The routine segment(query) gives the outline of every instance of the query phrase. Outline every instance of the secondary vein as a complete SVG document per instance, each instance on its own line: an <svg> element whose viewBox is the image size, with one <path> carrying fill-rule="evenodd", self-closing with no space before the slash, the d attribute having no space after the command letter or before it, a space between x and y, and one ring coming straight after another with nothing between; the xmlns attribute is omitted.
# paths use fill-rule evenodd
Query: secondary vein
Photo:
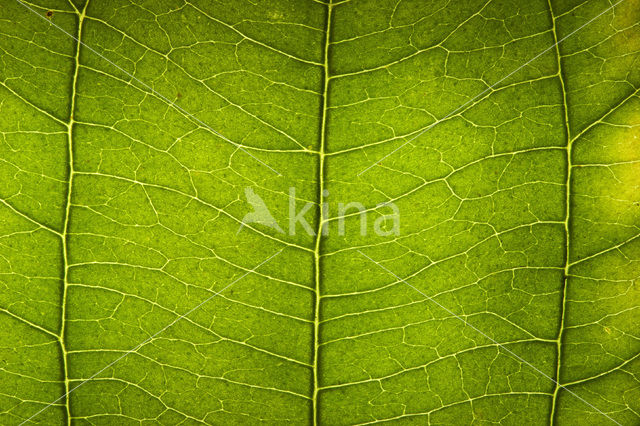
<svg viewBox="0 0 640 426"><path fill-rule="evenodd" d="M319 212L314 251L315 289L314 317L313 378L312 407L312 416L314 425L319 424L319 408L318 403L319 381L319 344L321 317L320 305L321 301L321 245L323 230L325 223L324 211L322 202L325 189L325 179L324 175L327 128L328 100L330 79L329 58L329 51L331 27L331 21L332 7L331 0L328 1L325 30L324 56L323 65L324 70L323 83L322 108L320 126L320 144L318 156L318 204Z"/></svg>
<svg viewBox="0 0 640 426"><path fill-rule="evenodd" d="M567 91L563 74L562 63L557 31L556 18L553 11L551 0L548 0L548 5L552 26L557 64L557 75L562 92L563 100L562 104L564 128L566 144L566 171L567 175L565 184L566 188L564 227L565 244L564 265L564 271L560 293L561 300L560 317L558 332L556 339L556 363L555 384L553 392L550 416L550 425L553 425L557 410L557 403L559 391L562 387L560 381L562 350L562 342L565 325L566 301L566 292L569 280L570 258L570 227L569 223L571 211L571 192L570 192L572 173L572 141L569 124Z"/></svg>
<svg viewBox="0 0 640 426"><path fill-rule="evenodd" d="M68 166L68 178L67 195L61 245L63 254L63 269L61 315L61 321L59 337L63 367L63 374L65 386L65 393L64 404L66 413L67 425L71 426L71 416L70 399L68 395L70 391L70 384L68 362L68 352L66 346L66 320L67 314L66 309L68 294L69 280L69 241L68 237L69 233L70 216L74 171L73 140L74 117L76 106L78 80L78 76L80 65L80 54L82 42L82 28L89 0L87 0L81 12L78 13L78 33L76 43L76 47L74 69L71 88L71 96L68 121L67 124L68 142L67 146Z"/></svg>

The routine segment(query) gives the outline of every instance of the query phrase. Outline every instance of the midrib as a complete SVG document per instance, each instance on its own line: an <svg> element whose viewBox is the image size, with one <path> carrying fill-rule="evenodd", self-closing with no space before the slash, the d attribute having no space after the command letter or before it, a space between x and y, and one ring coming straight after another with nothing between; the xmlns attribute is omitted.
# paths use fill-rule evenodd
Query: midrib
<svg viewBox="0 0 640 426"><path fill-rule="evenodd" d="M330 80L329 59L329 48L331 28L331 21L332 7L331 0L328 0L325 30L324 54L323 65L324 70L323 83L323 96L321 117L320 124L320 145L318 155L318 208L319 212L314 251L315 291L314 323L313 372L312 415L312 421L314 425L318 425L319 421L318 393L319 389L319 347L320 325L321 283L321 245L323 228L325 220L322 203L325 186L324 168L325 164L326 129L329 87Z"/></svg>
<svg viewBox="0 0 640 426"><path fill-rule="evenodd" d="M63 227L63 231L61 235L62 243L61 241L63 256L63 287L61 309L61 323L59 335L59 341L61 349L63 374L65 385L64 403L66 412L67 425L71 425L71 411L69 394L71 390L70 387L68 363L68 353L66 347L66 320L67 314L66 310L68 287L69 261L68 234L74 173L73 140L74 115L75 113L81 43L82 29L85 15L89 0L87 0L81 12L76 9L78 16L78 27L73 78L72 78L69 115L67 123L67 131L68 135L67 152L69 168L68 177L67 195Z"/></svg>
<svg viewBox="0 0 640 426"><path fill-rule="evenodd" d="M562 105L563 109L563 118L565 130L567 179L565 183L566 189L564 228L565 240L564 271L562 285L560 293L561 299L561 306L559 326L558 332L556 338L556 363L555 384L553 394L549 421L552 426L555 422L556 409L559 392L561 388L560 378L562 350L562 340L565 326L566 298L566 291L568 286L570 261L569 257L570 247L570 230L569 223L571 211L571 206L570 201L571 195L570 191L572 174L572 141L569 124L567 92L563 72L561 56L557 32L556 20L551 1L553 0L548 0L548 4L552 27L557 61L558 77L562 91L563 101Z"/></svg>

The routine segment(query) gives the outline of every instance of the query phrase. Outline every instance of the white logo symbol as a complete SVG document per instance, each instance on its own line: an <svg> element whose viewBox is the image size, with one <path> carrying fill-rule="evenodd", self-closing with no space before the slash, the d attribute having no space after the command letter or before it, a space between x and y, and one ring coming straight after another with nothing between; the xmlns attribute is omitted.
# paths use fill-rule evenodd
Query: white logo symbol
<svg viewBox="0 0 640 426"><path fill-rule="evenodd" d="M282 234L284 232L275 219L260 196L255 193L251 187L245 187L245 194L247 201L252 207L253 211L245 215L239 228L237 234L241 231L244 226L253 223L260 224L275 229Z"/></svg>

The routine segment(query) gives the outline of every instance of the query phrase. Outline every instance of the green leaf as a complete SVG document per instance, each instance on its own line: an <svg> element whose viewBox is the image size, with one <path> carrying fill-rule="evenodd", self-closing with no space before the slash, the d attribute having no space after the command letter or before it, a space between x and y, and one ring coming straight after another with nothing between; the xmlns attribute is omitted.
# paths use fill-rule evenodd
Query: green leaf
<svg viewBox="0 0 640 426"><path fill-rule="evenodd" d="M640 0L590 0L269 0L2 0L0 10L0 424L362 424L375 422L462 425L635 425L640 420ZM312 232L291 217L312 202L304 217ZM366 213L343 209L346 203L361 203ZM400 230L394 229L390 209L399 210Z"/></svg>

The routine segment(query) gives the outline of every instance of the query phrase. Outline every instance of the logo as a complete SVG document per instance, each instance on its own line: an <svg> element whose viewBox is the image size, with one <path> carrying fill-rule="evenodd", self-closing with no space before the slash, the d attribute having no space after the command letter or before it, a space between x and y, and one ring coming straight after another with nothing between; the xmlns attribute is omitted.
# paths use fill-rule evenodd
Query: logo
<svg viewBox="0 0 640 426"><path fill-rule="evenodd" d="M323 202L321 207L324 220L321 231L323 235L329 235L329 222L337 221L337 229L338 235L344 236L346 232L345 219L359 215L360 223L360 235L365 236L369 231L367 220L367 213L375 212L377 217L373 225L373 230L377 236L397 236L400 232L400 212L398 207L392 202L379 203L374 209L367 209L361 202L338 203L337 217L330 217L329 203ZM250 187L244 189L246 199L252 210L243 217L241 224L236 234L240 233L245 226L256 224L271 228L283 234L285 232L267 206L264 200ZM297 209L296 188L292 186L289 190L288 211L288 234L292 236L296 234L299 225L308 235L315 236L315 232L306 219L306 214L313 209L314 204L310 202L305 203L300 210ZM323 199L329 196L329 192L325 190L322 195ZM382 209L390 210L390 213L381 213Z"/></svg>
<svg viewBox="0 0 640 426"><path fill-rule="evenodd" d="M261 197L255 193L251 187L246 187L244 192L248 203L252 206L253 211L245 215L239 228L236 234L238 234L246 224L260 224L274 229L281 233L285 233L279 225L269 210Z"/></svg>

